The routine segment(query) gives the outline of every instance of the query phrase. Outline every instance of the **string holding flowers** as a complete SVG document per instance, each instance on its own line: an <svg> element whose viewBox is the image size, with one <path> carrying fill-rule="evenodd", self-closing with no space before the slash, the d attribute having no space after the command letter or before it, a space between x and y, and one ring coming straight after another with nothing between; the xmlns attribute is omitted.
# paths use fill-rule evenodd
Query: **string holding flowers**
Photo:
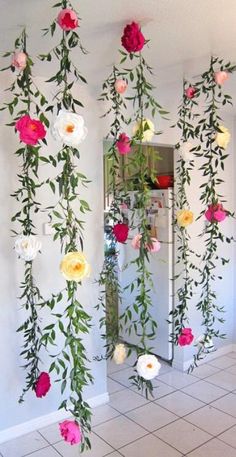
<svg viewBox="0 0 236 457"><path fill-rule="evenodd" d="M46 128L49 124L44 112L44 108L47 102L45 97L35 84L32 73L33 62L27 51L27 37L25 28L15 42L15 48L13 52L8 52L3 55L8 58L11 56L11 63L2 70L15 72L16 77L7 90L12 96L11 100L3 105L2 110L7 110L13 120L9 125L14 128L18 135L21 143L15 154L21 161L20 170L18 174L18 189L11 195L16 199L18 208L11 220L17 225L12 231L15 237L15 250L20 259L24 261L24 278L20 285L21 293L19 299L26 316L24 323L16 330L23 333L23 346L20 354L24 361L23 367L26 372L25 385L19 400L20 403L24 401L25 394L30 390L34 391L37 397L45 396L50 388L50 379L49 374L41 371L40 351L42 346L39 311L39 304L43 299L34 277L34 262L42 247L42 243L36 235L35 218L40 209L40 204L37 198L37 192L41 184L38 177L38 170L40 163L44 158L41 154L42 143L46 144ZM33 119L32 115L38 117Z"/></svg>
<svg viewBox="0 0 236 457"><path fill-rule="evenodd" d="M230 62L226 63L217 57L211 57L209 70L203 73L197 87L205 97L206 106L204 112L203 117L199 119L197 128L199 133L199 137L202 147L200 151L195 153L203 162L200 168L205 182L200 185L201 193L200 198L203 208L200 215L206 222L203 232L199 236L204 238L205 249L201 259L200 279L198 282L201 287L201 293L197 308L202 313L202 325L204 328L204 333L196 338L195 344L197 348L197 352L194 356L193 362L189 368L189 373L197 366L198 362L214 349L216 338L224 338L225 334L221 333L220 329L216 327L216 323L222 324L225 320L221 317L224 310L224 306L218 303L217 294L214 287L214 282L218 279L222 279L222 276L217 276L216 270L219 265L225 265L229 260L221 256L219 252L219 245L225 242L230 243L235 238L226 236L223 228L221 224L226 218L232 216L230 212L224 208L226 202L221 193L220 187L224 181L223 176L225 162L228 156L225 152L230 139L230 132L222 123L219 111L223 106L228 104L232 105L232 101L230 96L223 93L222 86L229 78L230 74L236 69Z"/></svg>
<svg viewBox="0 0 236 457"><path fill-rule="evenodd" d="M81 452L91 447L90 440L88 435L91 429L91 410L84 398L84 388L94 381L88 365L89 361L83 339L85 335L89 333L91 326L91 318L84 306L78 298L79 292L84 285L84 280L89 276L91 269L84 252L84 222L80 217L90 210L89 205L81 196L81 191L90 182L78 168L78 161L80 157L79 146L86 138L88 132L82 115L76 112L84 106L74 95L75 84L87 82L71 59L71 52L79 47L83 54L87 51L82 47L78 32L79 22L79 16L68 0L63 0L53 5L60 10L55 19L48 29L44 29L44 35L50 33L53 37L56 30L61 30L61 38L59 44L46 54L40 56L41 60L49 62L56 60L59 65L58 71L47 82L56 84L57 91L52 104L47 107L47 111L51 112L54 118L51 128L51 133L55 140L61 143L59 151L54 155L49 155L47 162L56 170L61 170L54 178L50 177L47 182L53 192L58 198L57 204L51 209L49 214L54 232L54 240L59 240L63 255L60 265L60 271L66 282L65 288L46 301L44 305L48 306L55 318L54 322L45 327L43 332L42 341L46 346L53 360L50 367L50 372L55 372L61 387L61 394L64 398L59 407L71 412L73 421L65 421L60 424L60 431L63 439L73 445L79 443ZM55 353L55 341L59 333L63 339L63 347ZM65 302L63 309L56 310Z"/></svg>

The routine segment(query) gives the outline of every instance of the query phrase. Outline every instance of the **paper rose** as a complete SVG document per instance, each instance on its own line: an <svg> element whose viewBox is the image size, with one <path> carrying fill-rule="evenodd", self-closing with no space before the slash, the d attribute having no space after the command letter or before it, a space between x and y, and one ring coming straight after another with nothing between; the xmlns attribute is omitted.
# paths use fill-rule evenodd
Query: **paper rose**
<svg viewBox="0 0 236 457"><path fill-rule="evenodd" d="M201 347L203 350L203 352L211 352L215 350L212 338L203 334L201 335L195 339L194 344L196 346L200 349Z"/></svg>
<svg viewBox="0 0 236 457"><path fill-rule="evenodd" d="M85 257L82 252L70 252L65 255L60 264L60 270L65 279L69 281L73 281L78 282L85 278L89 276L91 270L90 266L85 258Z"/></svg>
<svg viewBox="0 0 236 457"><path fill-rule="evenodd" d="M179 227L183 227L184 228L193 223L194 217L194 215L192 211L184 209L180 210L179 210L176 215L177 219L177 223Z"/></svg>
<svg viewBox="0 0 236 457"><path fill-rule="evenodd" d="M159 373L161 366L156 356L149 354L146 354L139 356L136 368L139 376L140 376L146 380L150 380L156 377Z"/></svg>
<svg viewBox="0 0 236 457"><path fill-rule="evenodd" d="M41 398L47 394L50 389L51 385L50 381L50 377L48 373L44 372L42 372L39 376L35 384L35 387L34 387L36 395L37 398Z"/></svg>
<svg viewBox="0 0 236 457"><path fill-rule="evenodd" d="M135 249L140 249L141 244L141 240L142 236L141 234L136 234L138 235L135 235L131 242L131 246Z"/></svg>
<svg viewBox="0 0 236 457"><path fill-rule="evenodd" d="M82 436L80 428L77 422L69 420L66 420L59 424L60 433L64 440L72 445L76 444L80 444Z"/></svg>
<svg viewBox="0 0 236 457"><path fill-rule="evenodd" d="M29 115L24 115L15 123L15 127L18 132L19 132L20 136L20 140L26 144L31 145L33 146L37 144L39 140L45 138L46 134L46 131L41 121L35 119L31 119Z"/></svg>
<svg viewBox="0 0 236 457"><path fill-rule="evenodd" d="M127 357L127 349L125 345L121 343L115 346L115 349L113 355L113 359L115 363L119 365L119 364L123 364L125 360Z"/></svg>
<svg viewBox="0 0 236 457"><path fill-rule="evenodd" d="M226 217L228 213L223 207L223 205L219 203L215 204L213 204L209 205L207 211L206 209L205 215L206 219L210 222L222 222Z"/></svg>
<svg viewBox="0 0 236 457"><path fill-rule="evenodd" d="M231 135L228 129L225 127L221 125L220 124L219 128L221 131L222 132L217 132L215 139L216 142L218 146L224 149L226 149L229 143L231 136Z"/></svg>
<svg viewBox="0 0 236 457"><path fill-rule="evenodd" d="M149 252L157 252L161 249L161 245L159 241L155 238L154 237L152 238L151 239L150 243L147 244L146 247Z"/></svg>
<svg viewBox="0 0 236 457"><path fill-rule="evenodd" d="M118 242L123 243L127 240L129 229L128 225L123 223L117 223L113 228L113 233L115 237Z"/></svg>
<svg viewBox="0 0 236 457"><path fill-rule="evenodd" d="M154 125L152 121L148 119L143 119L142 124L141 124L141 121L138 121L135 125L133 129L133 134L136 135L137 135L138 139L141 139L141 125L142 125L142 141L144 142L148 142L152 141L152 139L155 133L155 129Z"/></svg>
<svg viewBox="0 0 236 457"><path fill-rule="evenodd" d="M196 93L196 89L194 87L190 86L189 87L185 89L185 96L189 99L195 98L194 97Z"/></svg>
<svg viewBox="0 0 236 457"><path fill-rule="evenodd" d="M13 54L12 59L11 66L20 71L24 70L26 68L27 64L27 55L25 52L19 51L17 53L17 51Z"/></svg>
<svg viewBox="0 0 236 457"><path fill-rule="evenodd" d="M130 138L124 133L121 133L117 142L116 141L116 146L118 150L121 155L124 155L130 152L131 150Z"/></svg>
<svg viewBox="0 0 236 457"><path fill-rule="evenodd" d="M65 31L69 31L74 29L78 27L78 19L77 15L73 10L66 8L62 10L61 10L59 14L58 13L57 21L58 25Z"/></svg>
<svg viewBox="0 0 236 457"><path fill-rule="evenodd" d="M194 159L194 156L191 150L194 146L193 145L191 142L183 142L179 149L178 150L180 157L186 162L188 162Z"/></svg>
<svg viewBox="0 0 236 457"><path fill-rule="evenodd" d="M134 53L142 50L143 47L145 43L145 39L140 29L140 25L134 22L133 22L130 24L126 25L125 29L124 27L123 35L121 39L122 46L125 48L128 53Z"/></svg>
<svg viewBox="0 0 236 457"><path fill-rule="evenodd" d="M193 334L192 333L192 329L190 328L183 328L178 338L178 344L181 346L190 345L192 342L194 338Z"/></svg>
<svg viewBox="0 0 236 457"><path fill-rule="evenodd" d="M229 73L225 71L219 71L214 73L214 78L215 82L219 85L223 85L229 78Z"/></svg>
<svg viewBox="0 0 236 457"><path fill-rule="evenodd" d="M65 145L69 146L76 147L83 142L87 135L88 131L84 125L84 121L83 117L75 113L64 111L66 110L61 110L57 116L52 126L51 131L54 139L62 141Z"/></svg>
<svg viewBox="0 0 236 457"><path fill-rule="evenodd" d="M121 79L119 79L115 81L115 89L118 94L123 94L126 90L128 86L128 84L125 80Z"/></svg>
<svg viewBox="0 0 236 457"><path fill-rule="evenodd" d="M35 259L37 255L37 254L40 250L42 245L41 241L39 241L37 237L33 235L29 235L31 236L21 236L15 240L15 248L16 252L20 257L22 259L25 261L31 261Z"/></svg>

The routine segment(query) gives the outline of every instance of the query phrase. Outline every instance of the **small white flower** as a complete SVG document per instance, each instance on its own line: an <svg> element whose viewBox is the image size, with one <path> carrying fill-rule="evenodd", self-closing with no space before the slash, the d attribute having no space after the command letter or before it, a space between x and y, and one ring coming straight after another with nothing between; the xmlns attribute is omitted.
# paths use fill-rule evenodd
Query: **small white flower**
<svg viewBox="0 0 236 457"><path fill-rule="evenodd" d="M189 151L194 147L192 143L190 142L183 142L183 143L178 150L180 157L186 162L188 162L194 159L194 156L192 152Z"/></svg>
<svg viewBox="0 0 236 457"><path fill-rule="evenodd" d="M61 110L57 116L52 126L51 130L53 137L57 140L61 140L65 145L69 146L76 147L83 142L87 135L88 131L84 125L84 121L83 117L75 113L64 111L66 110Z"/></svg>
<svg viewBox="0 0 236 457"><path fill-rule="evenodd" d="M142 141L145 142L151 142L153 137L155 133L155 128L153 122L149 119L143 119L142 124L142 130L143 128L142 136ZM133 134L138 136L140 135L141 125L141 121L137 121L133 128Z"/></svg>
<svg viewBox="0 0 236 457"><path fill-rule="evenodd" d="M122 343L115 345L115 349L113 355L113 359L115 363L119 365L120 364L124 363L124 362L127 357L127 349L123 343Z"/></svg>
<svg viewBox="0 0 236 457"><path fill-rule="evenodd" d="M41 241L38 240L36 236L32 235L28 236L20 236L15 242L15 249L20 258L26 261L31 261L35 259L39 250L40 250L42 245Z"/></svg>
<svg viewBox="0 0 236 457"><path fill-rule="evenodd" d="M211 352L215 350L212 338L209 337L203 334L200 335L200 336L195 339L194 345L198 347L199 349L202 348L203 348L205 352Z"/></svg>
<svg viewBox="0 0 236 457"><path fill-rule="evenodd" d="M139 356L136 368L139 375L143 378L147 380L150 380L156 377L159 373L161 366L156 356L149 354L146 354Z"/></svg>

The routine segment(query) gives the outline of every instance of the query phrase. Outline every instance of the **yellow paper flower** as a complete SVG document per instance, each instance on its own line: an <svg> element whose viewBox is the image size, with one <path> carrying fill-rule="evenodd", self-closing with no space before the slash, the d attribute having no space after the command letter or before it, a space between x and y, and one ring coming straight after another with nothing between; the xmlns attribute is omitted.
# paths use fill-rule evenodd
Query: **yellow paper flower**
<svg viewBox="0 0 236 457"><path fill-rule="evenodd" d="M180 227L186 227L192 223L194 219L194 215L192 211L183 209L177 212L177 223L179 226Z"/></svg>
<svg viewBox="0 0 236 457"><path fill-rule="evenodd" d="M123 364L125 360L127 357L127 350L126 346L122 343L116 345L114 350L113 357L114 362L119 365L119 364Z"/></svg>
<svg viewBox="0 0 236 457"><path fill-rule="evenodd" d="M153 137L155 132L155 128L153 123L152 121L148 119L144 119L142 122L142 127L143 131L142 136L142 141L146 142L150 142L151 141ZM138 121L135 125L133 129L133 133L134 135L138 135L138 137L140 137L141 121Z"/></svg>
<svg viewBox="0 0 236 457"><path fill-rule="evenodd" d="M217 132L215 140L218 146L224 149L226 149L229 143L231 136L231 135L228 128L225 127L221 125L220 124L219 128L221 131L222 132Z"/></svg>
<svg viewBox="0 0 236 457"><path fill-rule="evenodd" d="M89 276L91 270L90 266L86 260L84 255L80 252L69 252L69 253L65 255L61 262L60 266L60 270L65 279L69 281L74 281L78 282L85 278Z"/></svg>

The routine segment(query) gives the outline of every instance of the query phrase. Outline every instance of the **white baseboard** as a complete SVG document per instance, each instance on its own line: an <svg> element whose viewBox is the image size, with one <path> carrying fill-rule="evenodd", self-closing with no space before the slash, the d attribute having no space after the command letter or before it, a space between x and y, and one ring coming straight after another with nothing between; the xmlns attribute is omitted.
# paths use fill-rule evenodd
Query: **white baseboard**
<svg viewBox="0 0 236 457"><path fill-rule="evenodd" d="M71 417L71 413L67 412L64 410L58 410L56 411L36 418L4 430L0 431L0 443L17 438L21 436L37 430L48 426L55 423L59 422ZM105 404L109 402L109 396L108 392L103 394L99 395L87 400L91 408L93 408Z"/></svg>
<svg viewBox="0 0 236 457"><path fill-rule="evenodd" d="M236 344L231 344L224 346L211 353L207 354L207 356L203 359L198 362L198 365L201 365L207 363L216 358L225 355L230 352L235 351L236 351ZM191 359L190 359L184 362L181 362L177 360L173 360L172 364L173 368L175 368L178 370L183 371L187 371L193 360Z"/></svg>

